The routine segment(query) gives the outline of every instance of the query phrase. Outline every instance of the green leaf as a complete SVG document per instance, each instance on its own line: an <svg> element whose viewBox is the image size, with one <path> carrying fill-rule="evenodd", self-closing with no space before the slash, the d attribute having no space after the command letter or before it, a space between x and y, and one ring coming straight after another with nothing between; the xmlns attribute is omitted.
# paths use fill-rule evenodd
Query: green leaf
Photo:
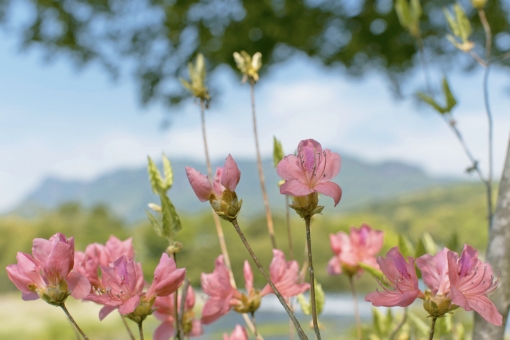
<svg viewBox="0 0 510 340"><path fill-rule="evenodd" d="M193 92L193 89L191 84L182 78L179 78L179 79L181 83L188 91Z"/></svg>
<svg viewBox="0 0 510 340"><path fill-rule="evenodd" d="M411 14L413 23L419 23L419 20L422 14L421 3L420 5L420 0L411 0L410 4L411 6Z"/></svg>
<svg viewBox="0 0 510 340"><path fill-rule="evenodd" d="M156 165L149 156L148 159L148 170L149 178L153 192L157 194L160 194L163 190L163 181L161 177L160 173Z"/></svg>
<svg viewBox="0 0 510 340"><path fill-rule="evenodd" d="M460 36L460 29L457 22L453 17L448 9L444 8L443 7L443 12L450 28L450 29L455 36Z"/></svg>
<svg viewBox="0 0 510 340"><path fill-rule="evenodd" d="M322 313L325 303L325 294L323 289L322 288L321 284L319 284L316 280L315 283L315 294L316 306L316 310L318 315Z"/></svg>
<svg viewBox="0 0 510 340"><path fill-rule="evenodd" d="M169 238L173 238L174 234L182 229L181 221L176 211L174 206L168 197L164 193L160 195L162 211L162 233L164 237Z"/></svg>
<svg viewBox="0 0 510 340"><path fill-rule="evenodd" d="M400 23L405 29L409 29L410 24L411 26L412 19L411 14L407 0L396 0L395 7L396 12Z"/></svg>
<svg viewBox="0 0 510 340"><path fill-rule="evenodd" d="M311 306L308 301L303 294L299 294L297 297L297 299L302 311L305 315L311 315Z"/></svg>
<svg viewBox="0 0 510 340"><path fill-rule="evenodd" d="M398 246L401 253L404 257L413 256L414 252L414 248L412 244L409 239L405 236L401 234L399 234L398 241Z"/></svg>
<svg viewBox="0 0 510 340"><path fill-rule="evenodd" d="M451 91L448 81L446 77L443 77L443 80L442 85L443 91L446 101L446 109L445 107L446 112L451 112L452 109L456 106L457 102Z"/></svg>
<svg viewBox="0 0 510 340"><path fill-rule="evenodd" d="M431 97L424 93L420 92L418 92L417 95L422 101L428 104L435 109L438 113L442 114L446 113L446 110L441 106Z"/></svg>
<svg viewBox="0 0 510 340"><path fill-rule="evenodd" d="M164 188L165 192L170 189L173 183L173 171L170 162L167 157L163 154L162 158L164 174L165 178L164 181Z"/></svg>
<svg viewBox="0 0 510 340"><path fill-rule="evenodd" d="M385 276L384 275L380 270L367 264L363 263L359 263L359 266L375 278L384 285L387 285Z"/></svg>
<svg viewBox="0 0 510 340"><path fill-rule="evenodd" d="M274 137L274 141L273 156L273 163L275 168L276 168L279 162L284 158L284 154L281 142L276 139L276 137Z"/></svg>
<svg viewBox="0 0 510 340"><path fill-rule="evenodd" d="M465 43L467 42L472 32L471 25L462 8L457 2L455 5L454 3L454 11L456 16L457 24L459 31L458 37L461 38L462 42Z"/></svg>
<svg viewBox="0 0 510 340"><path fill-rule="evenodd" d="M197 73L200 77L203 82L205 80L206 72L204 56L200 53L196 56L195 67Z"/></svg>
<svg viewBox="0 0 510 340"><path fill-rule="evenodd" d="M154 230L158 236L162 237L163 235L163 231L161 225L157 219L148 211L146 211L146 213L149 219Z"/></svg>

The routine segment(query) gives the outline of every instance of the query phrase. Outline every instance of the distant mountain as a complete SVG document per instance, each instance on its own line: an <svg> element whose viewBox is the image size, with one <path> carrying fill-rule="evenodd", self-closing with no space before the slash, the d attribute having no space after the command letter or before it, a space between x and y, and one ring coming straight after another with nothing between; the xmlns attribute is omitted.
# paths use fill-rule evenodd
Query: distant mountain
<svg viewBox="0 0 510 340"><path fill-rule="evenodd" d="M145 166L138 169L121 169L102 175L91 181L73 181L51 178L45 180L12 212L24 215L32 215L43 209L52 209L65 202L76 201L88 207L100 204L107 205L117 214L130 222L145 218L145 212L148 202L158 202L158 197L152 193ZM344 210L359 207L364 204L394 197L400 194L442 185L453 182L453 179L431 177L418 167L400 162L390 161L378 163L369 163L347 156L343 156L341 172L335 180L343 189L342 201L336 209ZM201 204L195 196L186 178L185 166L191 166L205 173L205 166L195 161L181 159L171 160L174 173L174 184L169 194L179 212L195 212L206 208L207 204ZM263 208L256 164L256 161L237 159L242 174L242 178L237 190L238 196L243 199L243 213L259 213ZM277 187L279 179L270 159L265 159L263 165L270 202L274 209L284 209L284 200ZM332 200L326 197L321 203L332 206Z"/></svg>

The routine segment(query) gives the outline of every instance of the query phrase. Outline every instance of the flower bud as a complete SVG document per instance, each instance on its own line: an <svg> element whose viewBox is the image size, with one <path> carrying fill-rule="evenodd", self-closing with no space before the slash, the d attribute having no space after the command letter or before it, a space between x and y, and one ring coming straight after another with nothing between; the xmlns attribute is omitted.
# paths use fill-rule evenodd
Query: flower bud
<svg viewBox="0 0 510 340"><path fill-rule="evenodd" d="M444 295L440 294L433 295L430 291L426 291L424 295L425 295L423 305L424 309L429 313L429 316L435 318L442 317L446 314L458 308L458 306L452 304L451 300Z"/></svg>
<svg viewBox="0 0 510 340"><path fill-rule="evenodd" d="M172 242L174 243L167 247L166 252L166 253L171 255L172 254L178 253L183 247L182 243L178 242Z"/></svg>
<svg viewBox="0 0 510 340"><path fill-rule="evenodd" d="M247 294L242 294L240 299L239 304L234 307L234 310L239 313L253 313L259 309L261 301L261 297L259 293L259 291L255 290L250 293L250 296L245 295Z"/></svg>
<svg viewBox="0 0 510 340"><path fill-rule="evenodd" d="M485 6L488 0L471 0L472 6L476 9L483 9Z"/></svg>
<svg viewBox="0 0 510 340"><path fill-rule="evenodd" d="M237 218L241 208L242 204L242 200L238 200L236 193L228 190L224 190L220 197L214 197L210 199L210 203L213 209L218 215L220 217L230 222Z"/></svg>
<svg viewBox="0 0 510 340"><path fill-rule="evenodd" d="M137 323L143 322L149 314L150 316L154 310L153 308L152 308L155 301L155 297L154 297L149 300L146 300L142 299L134 311L126 315L126 317L133 321Z"/></svg>
<svg viewBox="0 0 510 340"><path fill-rule="evenodd" d="M297 212L303 219L310 218L314 215L322 212L325 206L318 206L318 195L317 191L312 193L305 196L292 196L292 202L289 206Z"/></svg>

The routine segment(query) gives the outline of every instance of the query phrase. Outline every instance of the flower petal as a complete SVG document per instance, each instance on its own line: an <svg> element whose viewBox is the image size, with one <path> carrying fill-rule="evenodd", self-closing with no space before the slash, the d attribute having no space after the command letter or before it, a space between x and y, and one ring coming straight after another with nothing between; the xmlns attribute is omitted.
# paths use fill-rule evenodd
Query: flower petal
<svg viewBox="0 0 510 340"><path fill-rule="evenodd" d="M202 203L209 199L213 193L212 189L212 185L207 177L196 170L190 167L186 167L186 173L191 186L196 195Z"/></svg>
<svg viewBox="0 0 510 340"><path fill-rule="evenodd" d="M238 167L236 163L230 154L226 159L221 178L221 184L227 189L232 192L234 192L237 185L239 183L241 174Z"/></svg>
<svg viewBox="0 0 510 340"><path fill-rule="evenodd" d="M305 196L315 191L309 187L301 182L297 180L287 180L284 184L280 186L280 193L285 195L296 196Z"/></svg>
<svg viewBox="0 0 510 340"><path fill-rule="evenodd" d="M106 305L101 309L99 313L99 317L100 321L101 321L114 310L118 308L115 306L110 306Z"/></svg>
<svg viewBox="0 0 510 340"><path fill-rule="evenodd" d="M174 328L172 324L168 322L163 322L158 326L154 332L153 339L156 340L169 340L174 334Z"/></svg>
<svg viewBox="0 0 510 340"><path fill-rule="evenodd" d="M315 186L314 189L319 192L325 195L333 198L335 203L335 207L339 202L341 198L342 194L342 190L339 185L333 182L326 182L324 183L320 183Z"/></svg>
<svg viewBox="0 0 510 340"><path fill-rule="evenodd" d="M134 311L138 305L140 301L140 297L139 295L135 295L133 296L122 304L119 308L119 312L124 315L128 314Z"/></svg>
<svg viewBox="0 0 510 340"><path fill-rule="evenodd" d="M82 299L88 295L91 291L91 285L88 279L84 276L74 271L73 271L67 276L66 280L68 285L68 289L71 291L71 295L76 299Z"/></svg>

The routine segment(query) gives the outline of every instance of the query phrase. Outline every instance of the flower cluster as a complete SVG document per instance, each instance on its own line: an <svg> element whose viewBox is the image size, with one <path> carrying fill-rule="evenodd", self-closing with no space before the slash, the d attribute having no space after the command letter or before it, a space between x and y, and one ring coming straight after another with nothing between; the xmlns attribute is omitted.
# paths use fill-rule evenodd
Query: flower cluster
<svg viewBox="0 0 510 340"><path fill-rule="evenodd" d="M373 230L368 224L364 224L358 229L352 227L349 235L343 232L339 232L336 234L330 234L330 242L334 257L329 261L327 269L330 275L337 275L343 272L349 276L362 273L362 269L359 264L362 263L378 268L375 256L381 249L383 245L384 233L378 230Z"/></svg>
<svg viewBox="0 0 510 340"><path fill-rule="evenodd" d="M202 274L201 278L202 288L204 292L209 296L204 306L202 313L202 323L207 324L214 322L222 316L228 313L232 308L239 313L253 313L259 308L261 298L266 295L274 293L268 283L261 291L253 288L253 274L248 261L245 261L244 268L244 273L246 293L241 292L232 286L229 274L223 260L223 256L221 255L216 259L215 270L210 274ZM283 297L288 298L299 295L309 289L309 283L299 283L299 267L297 261L286 261L283 252L277 249L273 249L273 259L270 265L270 276L271 280Z"/></svg>
<svg viewBox="0 0 510 340"><path fill-rule="evenodd" d="M77 299L83 298L90 293L90 284L86 278L78 272L73 270L74 266L74 240L72 237L68 239L62 233L57 233L48 240L39 238L33 239L32 255L21 252L18 253L16 258L18 263L7 266L8 277L22 293L23 300L34 300L40 298L50 304L57 306L61 306L70 294Z"/></svg>
<svg viewBox="0 0 510 340"><path fill-rule="evenodd" d="M487 295L494 291L498 285L500 279L495 279L490 265L481 261L478 257L478 252L469 245L465 245L460 258L458 254L446 248L432 256L427 254L417 259L410 257L406 260L399 251L398 247L392 248L387 254L386 258L379 257L377 261L382 271L386 277L386 281L381 282L382 292L377 291L367 295L365 300L370 302L375 306L384 306L389 307L396 306L407 307L418 298L424 299L424 307L432 318L441 317L459 307L469 311L474 310L490 323L498 326L502 326L502 317L492 302L488 299ZM419 288L415 267L415 261L423 276L423 280L429 289L423 293Z"/></svg>

